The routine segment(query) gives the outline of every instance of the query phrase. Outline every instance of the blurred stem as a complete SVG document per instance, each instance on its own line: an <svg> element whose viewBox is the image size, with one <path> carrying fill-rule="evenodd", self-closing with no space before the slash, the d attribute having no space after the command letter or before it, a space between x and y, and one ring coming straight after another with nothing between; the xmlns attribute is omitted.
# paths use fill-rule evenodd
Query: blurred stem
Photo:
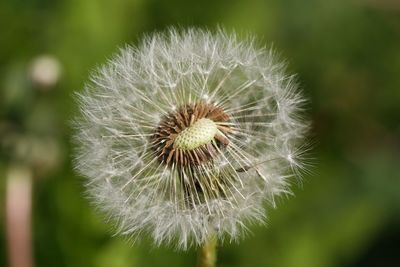
<svg viewBox="0 0 400 267"><path fill-rule="evenodd" d="M6 203L6 223L7 241L9 264L10 267L33 267L31 240L31 208L32 204L31 200L32 190L32 174L30 169L20 166L15 166L10 168L7 174Z"/></svg>
<svg viewBox="0 0 400 267"><path fill-rule="evenodd" d="M198 260L197 267L215 267L216 265L216 261L217 255L216 251L217 243L217 239L215 235L211 235L208 240L204 243L202 247L199 248L198 255Z"/></svg>

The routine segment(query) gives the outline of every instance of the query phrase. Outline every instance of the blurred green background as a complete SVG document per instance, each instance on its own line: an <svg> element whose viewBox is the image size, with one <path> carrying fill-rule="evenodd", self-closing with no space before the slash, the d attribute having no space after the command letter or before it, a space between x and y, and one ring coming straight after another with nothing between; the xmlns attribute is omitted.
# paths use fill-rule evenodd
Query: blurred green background
<svg viewBox="0 0 400 267"><path fill-rule="evenodd" d="M239 244L226 244L219 249L219 266L327 267L334 266L400 266L400 2L395 0L246 0L207 0L199 1L177 0L115 0L111 1L81 0L58 1L50 0L8 0L0 2L0 242L0 266L8 266L5 227L5 198L7 169L14 164L23 164L30 167L34 173L33 196L33 238L35 266L111 267L160 266L195 266L196 251L178 252L168 248L154 248L148 240L133 245L118 237L113 237L110 225L105 223L83 196L82 177L78 177L71 168L71 135L70 122L77 110L71 93L81 90L90 70L106 61L124 43L135 44L146 33L172 26L197 26L215 28L219 25L240 32L252 32L261 38L267 46L273 45L288 62L290 72L296 73L305 94L310 100L308 113L313 125L310 135L316 144L310 155L314 166L301 183L293 185L295 197L279 199L278 209L269 209L268 227L251 226L252 234Z"/></svg>

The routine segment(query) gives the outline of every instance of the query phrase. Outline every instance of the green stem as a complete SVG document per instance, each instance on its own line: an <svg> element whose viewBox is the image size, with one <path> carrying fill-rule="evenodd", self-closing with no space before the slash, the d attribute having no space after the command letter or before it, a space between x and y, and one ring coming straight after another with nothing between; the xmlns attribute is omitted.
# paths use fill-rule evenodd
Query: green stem
<svg viewBox="0 0 400 267"><path fill-rule="evenodd" d="M215 267L216 265L216 261L217 255L216 257L217 238L214 236L210 236L210 238L204 243L202 247L199 248L198 254L198 258L197 267Z"/></svg>

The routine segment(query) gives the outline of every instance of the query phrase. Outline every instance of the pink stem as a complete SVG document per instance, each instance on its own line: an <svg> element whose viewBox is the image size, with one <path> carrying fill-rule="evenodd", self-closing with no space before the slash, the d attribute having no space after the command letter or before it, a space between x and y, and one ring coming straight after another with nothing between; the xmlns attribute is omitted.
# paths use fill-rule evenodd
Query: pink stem
<svg viewBox="0 0 400 267"><path fill-rule="evenodd" d="M29 169L21 167L12 167L8 172L7 177L6 200L6 227L8 247L9 265L11 267L33 267L31 237L31 232L32 182L32 174Z"/></svg>

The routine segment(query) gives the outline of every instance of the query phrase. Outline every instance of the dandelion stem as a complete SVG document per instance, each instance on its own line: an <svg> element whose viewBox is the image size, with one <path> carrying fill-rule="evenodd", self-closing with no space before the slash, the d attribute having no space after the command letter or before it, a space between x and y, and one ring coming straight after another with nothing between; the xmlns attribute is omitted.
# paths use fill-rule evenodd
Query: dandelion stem
<svg viewBox="0 0 400 267"><path fill-rule="evenodd" d="M217 239L215 235L211 235L208 239L199 249L198 254L198 258L197 267L215 267L216 265L217 254L216 251L217 243Z"/></svg>
<svg viewBox="0 0 400 267"><path fill-rule="evenodd" d="M9 258L9 267L33 267L32 255L31 232L31 208L32 204L31 200L32 190L32 173L30 169L20 166L14 166L9 169L7 176L6 203L6 227Z"/></svg>

